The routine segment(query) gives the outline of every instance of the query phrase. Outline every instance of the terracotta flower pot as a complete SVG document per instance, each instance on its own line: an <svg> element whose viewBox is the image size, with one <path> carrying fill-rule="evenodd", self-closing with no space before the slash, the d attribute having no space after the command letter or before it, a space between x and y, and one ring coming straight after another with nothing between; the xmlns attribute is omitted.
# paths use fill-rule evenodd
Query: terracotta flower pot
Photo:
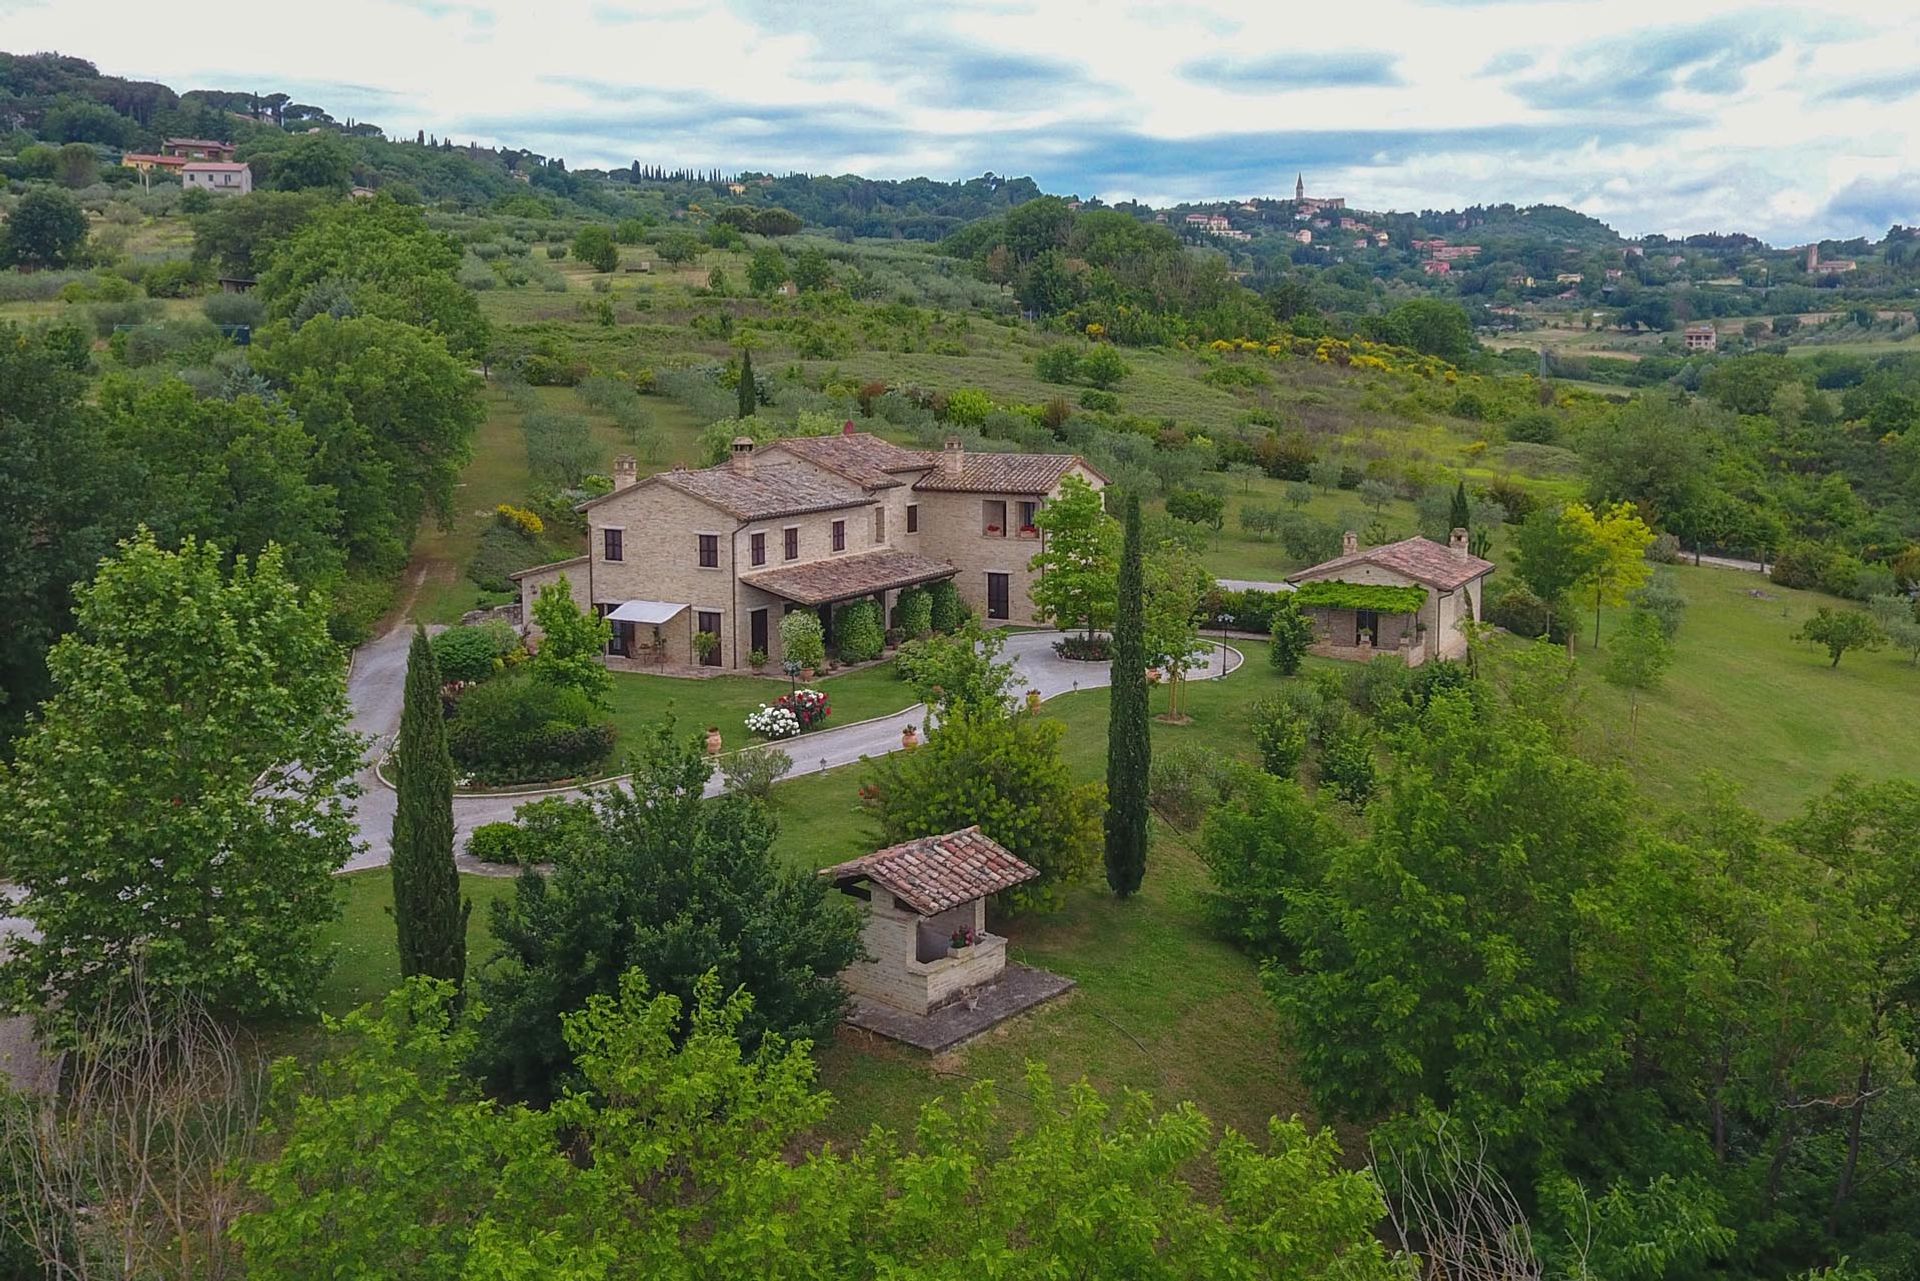
<svg viewBox="0 0 1920 1281"><path fill-rule="evenodd" d="M912 749L917 745L918 739L917 727L909 723L902 729L902 745L904 749Z"/></svg>
<svg viewBox="0 0 1920 1281"><path fill-rule="evenodd" d="M1029 689L1026 694L1026 700L1027 708L1030 714L1037 714L1042 700L1041 692L1037 689Z"/></svg>
<svg viewBox="0 0 1920 1281"><path fill-rule="evenodd" d="M802 667L799 674L799 678L803 681L811 681L815 675L815 669L811 667Z"/></svg>
<svg viewBox="0 0 1920 1281"><path fill-rule="evenodd" d="M723 745L722 735L718 728L710 726L707 731L705 744L708 754L716 755L721 752Z"/></svg>

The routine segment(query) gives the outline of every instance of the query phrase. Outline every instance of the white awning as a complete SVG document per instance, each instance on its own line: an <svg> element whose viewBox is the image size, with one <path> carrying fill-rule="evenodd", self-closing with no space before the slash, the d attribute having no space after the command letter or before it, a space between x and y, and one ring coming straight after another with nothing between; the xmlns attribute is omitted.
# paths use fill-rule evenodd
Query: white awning
<svg viewBox="0 0 1920 1281"><path fill-rule="evenodd" d="M646 624L660 624L668 621L689 608L688 604L641 600L630 600L621 604L607 615L610 620Z"/></svg>

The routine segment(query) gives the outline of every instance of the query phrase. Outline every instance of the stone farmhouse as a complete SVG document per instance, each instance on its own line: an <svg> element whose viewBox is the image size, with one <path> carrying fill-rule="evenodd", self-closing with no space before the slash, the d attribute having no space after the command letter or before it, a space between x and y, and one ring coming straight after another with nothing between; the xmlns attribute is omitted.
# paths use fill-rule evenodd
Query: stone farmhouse
<svg viewBox="0 0 1920 1281"><path fill-rule="evenodd" d="M971 453L952 437L941 451L910 451L848 425L840 436L785 438L758 447L745 437L734 440L729 462L696 471L678 467L640 479L632 456L617 459L613 491L581 505L590 525L587 555L517 573L524 621L540 589L564 576L578 605L613 620L611 657L743 669L759 650L776 672L782 660L779 620L787 611L818 610L832 646L834 608L866 597L878 601L889 620L900 590L952 579L960 596L986 625L1033 621L1030 560L1046 545L1035 516L1070 475L1102 488L1106 478L1074 454ZM713 652L698 659L694 636L705 631L720 638Z"/></svg>
<svg viewBox="0 0 1920 1281"><path fill-rule="evenodd" d="M1485 580L1495 566L1469 552L1467 530L1453 529L1447 546L1419 536L1362 551L1352 530L1344 535L1342 555L1291 575L1298 602L1315 627L1315 640L1309 651L1327 657L1367 661L1380 654L1398 655L1410 668L1437 659L1464 659L1468 642L1462 623L1481 619Z"/></svg>

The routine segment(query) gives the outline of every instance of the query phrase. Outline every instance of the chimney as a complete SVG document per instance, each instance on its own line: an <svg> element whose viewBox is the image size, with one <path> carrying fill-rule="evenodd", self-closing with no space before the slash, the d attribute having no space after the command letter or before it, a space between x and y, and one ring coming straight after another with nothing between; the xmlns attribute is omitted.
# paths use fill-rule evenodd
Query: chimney
<svg viewBox="0 0 1920 1281"><path fill-rule="evenodd" d="M940 464L940 471L943 476L950 478L958 478L964 469L964 449L960 438L956 435L951 435L945 438Z"/></svg>
<svg viewBox="0 0 1920 1281"><path fill-rule="evenodd" d="M1464 562L1469 556L1469 534L1466 528L1455 527L1451 530L1449 544L1455 558Z"/></svg>
<svg viewBox="0 0 1920 1281"><path fill-rule="evenodd" d="M624 490L637 484L637 459L631 455L620 455L614 460L613 471L613 483L615 491Z"/></svg>
<svg viewBox="0 0 1920 1281"><path fill-rule="evenodd" d="M734 438L731 445L731 465L734 472L740 475L750 477L754 475L754 441L745 435Z"/></svg>
<svg viewBox="0 0 1920 1281"><path fill-rule="evenodd" d="M1346 556L1356 555L1359 549L1357 533L1351 530L1347 530L1343 532L1341 555Z"/></svg>
<svg viewBox="0 0 1920 1281"><path fill-rule="evenodd" d="M853 436L857 434L855 425L852 420L847 420L843 422L842 435L848 437Z"/></svg>

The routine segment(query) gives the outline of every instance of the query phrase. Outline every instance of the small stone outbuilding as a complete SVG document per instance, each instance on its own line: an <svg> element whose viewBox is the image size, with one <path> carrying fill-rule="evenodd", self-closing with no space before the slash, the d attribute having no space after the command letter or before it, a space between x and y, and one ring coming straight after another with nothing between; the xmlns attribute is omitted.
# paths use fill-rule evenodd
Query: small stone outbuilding
<svg viewBox="0 0 1920 1281"><path fill-rule="evenodd" d="M985 901L991 895L1037 878L1039 872L974 827L912 840L822 870L820 874L869 906L863 940L868 959L856 961L841 977L853 996L914 1015L927 1015L960 998L965 992L996 980L1006 967L1006 939L986 932Z"/></svg>
<svg viewBox="0 0 1920 1281"><path fill-rule="evenodd" d="M1467 654L1464 623L1481 619L1485 580L1495 566L1469 552L1467 530L1455 528L1446 546L1420 536L1362 551L1352 530L1344 534L1343 555L1292 575L1298 603L1314 624L1315 638L1309 652L1332 658L1367 661L1380 654L1396 655L1410 667L1438 659L1461 659Z"/></svg>

